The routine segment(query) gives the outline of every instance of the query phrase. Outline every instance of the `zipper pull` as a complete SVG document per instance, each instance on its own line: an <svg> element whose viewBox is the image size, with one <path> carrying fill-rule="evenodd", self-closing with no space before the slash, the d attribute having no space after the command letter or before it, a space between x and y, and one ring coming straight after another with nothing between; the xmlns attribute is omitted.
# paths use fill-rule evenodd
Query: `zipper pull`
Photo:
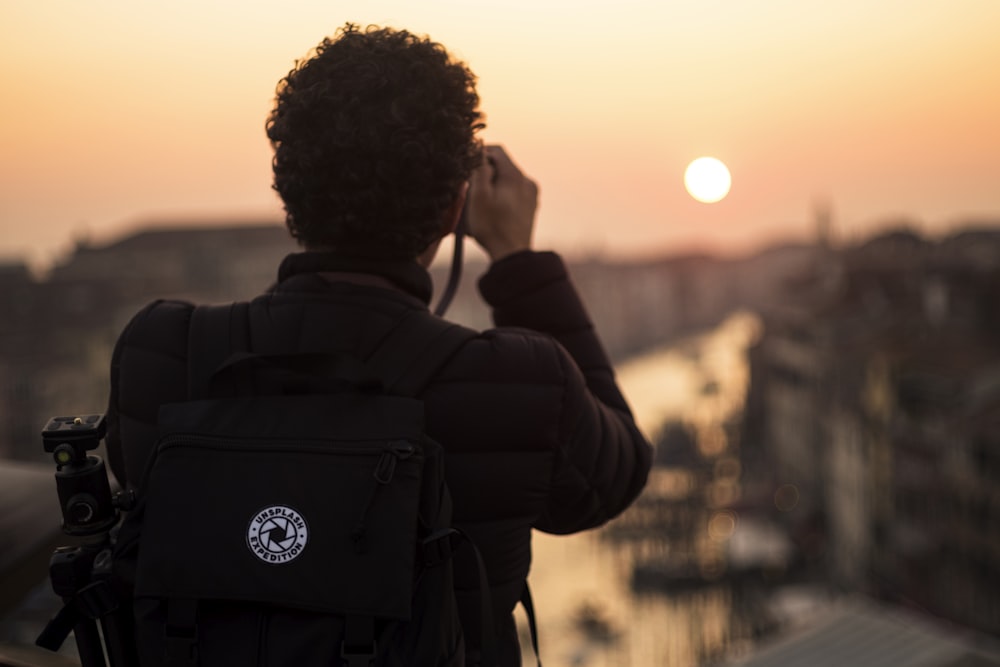
<svg viewBox="0 0 1000 667"><path fill-rule="evenodd" d="M397 441L389 443L383 451L377 463L373 474L376 481L381 484L388 484L392 479L395 469L397 461L409 458L414 453L414 445L405 441Z"/></svg>
<svg viewBox="0 0 1000 667"><path fill-rule="evenodd" d="M356 552L360 554L365 552L365 537L367 526L367 515L374 501L379 487L390 483L393 477L397 462L409 458L415 451L414 445L405 441L394 441L388 443L383 449L373 472L373 477L376 483L370 489L357 523L351 533L352 538Z"/></svg>

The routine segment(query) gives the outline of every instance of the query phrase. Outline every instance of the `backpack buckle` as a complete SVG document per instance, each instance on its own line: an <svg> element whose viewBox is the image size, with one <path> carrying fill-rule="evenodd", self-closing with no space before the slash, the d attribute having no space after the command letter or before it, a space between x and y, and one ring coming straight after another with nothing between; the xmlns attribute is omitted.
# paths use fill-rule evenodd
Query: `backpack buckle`
<svg viewBox="0 0 1000 667"><path fill-rule="evenodd" d="M353 647L349 648L346 640L342 643L341 650L341 655L344 667L374 667L377 653L377 642L373 639L369 648Z"/></svg>
<svg viewBox="0 0 1000 667"><path fill-rule="evenodd" d="M347 615L344 620L344 638L341 645L341 656L343 660L341 664L347 667L374 667L377 653L377 643L375 639L375 632L374 617L369 616Z"/></svg>
<svg viewBox="0 0 1000 667"><path fill-rule="evenodd" d="M192 667L197 664L197 631L192 627L189 631L176 631L179 629L168 629L165 634L164 640L165 664L171 667Z"/></svg>
<svg viewBox="0 0 1000 667"><path fill-rule="evenodd" d="M194 667L198 661L197 601L193 599L167 599L166 622L164 629L164 650L165 664L171 667Z"/></svg>

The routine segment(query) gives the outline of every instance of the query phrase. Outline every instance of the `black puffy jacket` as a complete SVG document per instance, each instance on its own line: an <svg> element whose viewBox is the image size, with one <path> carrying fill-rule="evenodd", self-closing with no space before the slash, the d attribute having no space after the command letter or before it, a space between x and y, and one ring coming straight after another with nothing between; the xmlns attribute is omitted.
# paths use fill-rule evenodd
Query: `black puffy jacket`
<svg viewBox="0 0 1000 667"><path fill-rule="evenodd" d="M492 308L496 327L466 343L424 390L427 432L446 449L447 478L454 503L454 523L473 538L486 562L500 638L502 664L519 664L519 648L512 612L522 593L531 562L531 529L563 534L599 526L627 508L644 486L651 460L651 447L637 428L614 379L613 371L560 258L552 253L521 252L495 263L479 282L481 295ZM393 324L416 309L426 313L431 294L430 276L416 262L374 262L315 253L291 254L281 265L277 286L250 303L250 325L252 349L260 352L327 351L348 352L365 359ZM121 335L112 358L108 445L111 467L121 483L135 487L155 441L158 405L186 398L188 326L193 305L175 301L157 301L136 315ZM475 589L473 582L462 583L459 571L458 588Z"/></svg>

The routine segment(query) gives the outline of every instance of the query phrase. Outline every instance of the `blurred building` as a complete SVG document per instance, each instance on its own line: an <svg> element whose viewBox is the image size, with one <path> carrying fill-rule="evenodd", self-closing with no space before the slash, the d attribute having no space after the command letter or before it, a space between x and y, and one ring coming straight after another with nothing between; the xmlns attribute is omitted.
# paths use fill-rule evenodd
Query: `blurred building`
<svg viewBox="0 0 1000 667"><path fill-rule="evenodd" d="M297 247L282 227L276 224L253 224L242 227L152 228L104 246L80 245L43 280L34 280L23 265L0 266L0 384L0 458L42 460L39 435L43 425L52 415L104 412L108 393L108 370L112 347L122 328L136 311L155 298L191 299L206 302L220 302L253 296L273 282L278 261Z"/></svg>
<svg viewBox="0 0 1000 667"><path fill-rule="evenodd" d="M35 396L33 365L37 361L33 343L34 338L27 323L37 320L37 287L24 263L0 264L0 310L4 315L0 319L0 430L0 458L10 454L13 443L34 437L37 441L41 426L34 430L27 416Z"/></svg>
<svg viewBox="0 0 1000 667"><path fill-rule="evenodd" d="M774 491L794 489L794 504L775 499L790 527L801 535L807 558L825 569L835 583L847 590L865 590L994 634L1000 634L1000 306L1000 231L965 232L935 243L901 230L840 251L819 249L814 268L790 284L784 307L764 313L765 332L752 354L752 378L747 417L748 466L768 476Z"/></svg>

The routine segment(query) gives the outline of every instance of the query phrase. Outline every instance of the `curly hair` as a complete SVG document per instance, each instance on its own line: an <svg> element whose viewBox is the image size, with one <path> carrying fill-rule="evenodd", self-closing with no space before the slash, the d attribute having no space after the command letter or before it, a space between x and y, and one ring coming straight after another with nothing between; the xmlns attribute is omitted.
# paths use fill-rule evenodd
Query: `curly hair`
<svg viewBox="0 0 1000 667"><path fill-rule="evenodd" d="M481 160L483 146L475 133L484 127L473 73L462 63L452 59L442 45L406 31L348 23L331 38L324 38L310 58L300 61L278 84L275 104L265 127L273 148L274 187L284 202L286 222L293 237L308 248L320 247L362 256L414 258L440 236L442 213L454 202L461 186Z"/></svg>

